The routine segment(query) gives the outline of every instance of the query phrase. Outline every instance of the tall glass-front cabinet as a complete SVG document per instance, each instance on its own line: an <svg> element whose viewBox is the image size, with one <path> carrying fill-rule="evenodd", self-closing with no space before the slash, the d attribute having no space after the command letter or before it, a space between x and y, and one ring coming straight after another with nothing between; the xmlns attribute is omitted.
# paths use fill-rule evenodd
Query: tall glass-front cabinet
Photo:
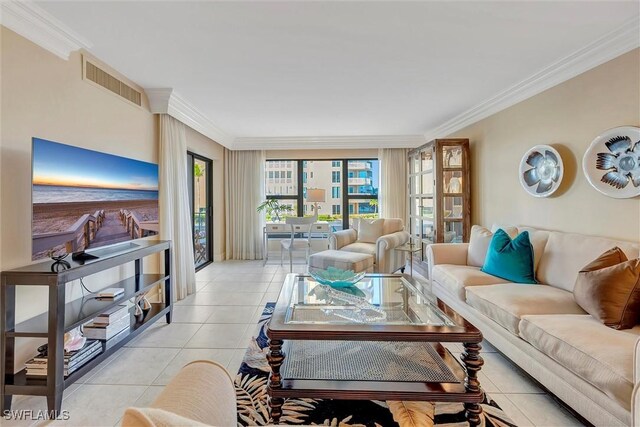
<svg viewBox="0 0 640 427"><path fill-rule="evenodd" d="M426 261L426 247L433 243L456 243L469 241L471 208L470 203L470 172L469 143L468 139L436 139L409 152L409 228L413 244L422 244L421 259Z"/></svg>

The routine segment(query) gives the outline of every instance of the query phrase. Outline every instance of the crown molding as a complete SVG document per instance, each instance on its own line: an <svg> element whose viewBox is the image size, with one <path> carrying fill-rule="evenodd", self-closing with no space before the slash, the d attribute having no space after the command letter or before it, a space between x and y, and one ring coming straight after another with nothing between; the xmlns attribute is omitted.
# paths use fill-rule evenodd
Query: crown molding
<svg viewBox="0 0 640 427"><path fill-rule="evenodd" d="M168 88L153 88L151 89L144 89L144 91L147 96L149 103L150 112L156 114L160 114L169 112L169 103L173 90L174 89Z"/></svg>
<svg viewBox="0 0 640 427"><path fill-rule="evenodd" d="M235 138L233 145L233 149L238 150L252 150L256 149L265 150L310 149L360 149L383 148L406 148L418 146L424 144L426 141L423 135L376 135L368 136L364 135L362 136L319 136L275 137L243 137Z"/></svg>
<svg viewBox="0 0 640 427"><path fill-rule="evenodd" d="M529 77L469 109L425 133L426 140L445 137L478 121L527 99L636 48L640 47L640 17L635 17L628 20L616 29L608 33L586 46L555 62Z"/></svg>
<svg viewBox="0 0 640 427"><path fill-rule="evenodd" d="M68 60L71 53L80 49L88 49L92 46L90 42L72 30L66 25L32 2L28 1L2 0L0 4L0 23L15 32L63 59Z"/></svg>
<svg viewBox="0 0 640 427"><path fill-rule="evenodd" d="M276 150L295 149L336 149L399 148L416 147L431 139L447 136L476 122L529 98L636 48L640 47L640 18L636 16L588 45L555 62L518 83L420 135L357 136L233 137L219 128L203 113L171 89L145 89L152 113L165 113L170 115L229 149L239 150L268 149ZM82 49L90 50L91 43L53 16L29 0L0 0L0 24L10 29L63 59L67 60L72 52Z"/></svg>
<svg viewBox="0 0 640 427"><path fill-rule="evenodd" d="M151 112L155 114L167 114L171 116L218 143L228 148L232 148L234 138L219 128L209 119L193 105L170 88L151 88L145 90L149 103Z"/></svg>

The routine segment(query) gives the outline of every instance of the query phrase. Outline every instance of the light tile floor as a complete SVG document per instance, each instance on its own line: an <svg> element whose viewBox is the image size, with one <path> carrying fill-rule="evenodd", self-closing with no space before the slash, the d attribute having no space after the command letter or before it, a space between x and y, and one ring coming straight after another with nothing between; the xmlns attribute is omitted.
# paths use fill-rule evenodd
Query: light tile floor
<svg viewBox="0 0 640 427"><path fill-rule="evenodd" d="M160 321L104 362L91 373L66 390L62 408L70 413L70 420L51 423L72 426L118 426L125 408L129 406L144 406L152 402L175 373L190 360L212 359L224 364L231 373L237 372L247 346L256 330L256 325L265 303L275 301L288 270L287 266L269 264L263 267L261 262L245 261L229 261L210 265L197 273L197 292L176 304L172 325ZM519 369L487 343L483 343L483 355L485 363L480 376L481 385L519 426L572 426L583 425ZM15 396L12 409L46 410L45 398L40 397ZM0 420L0 426L29 425L34 423ZM306 265L294 265L295 272L305 272ZM460 353L462 346L454 344L449 346L452 351ZM240 283L234 277L242 278Z"/></svg>

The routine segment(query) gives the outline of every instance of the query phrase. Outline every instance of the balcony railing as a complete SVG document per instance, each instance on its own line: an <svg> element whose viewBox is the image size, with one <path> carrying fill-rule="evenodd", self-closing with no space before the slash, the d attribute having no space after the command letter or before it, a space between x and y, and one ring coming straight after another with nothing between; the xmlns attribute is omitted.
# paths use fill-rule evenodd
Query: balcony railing
<svg viewBox="0 0 640 427"><path fill-rule="evenodd" d="M349 162L348 167L349 165L349 170L364 170L362 169L370 170L372 166L371 167L371 163L367 162Z"/></svg>
<svg viewBox="0 0 640 427"><path fill-rule="evenodd" d="M348 180L348 184L351 185L371 185L372 183L372 179L370 178L349 178Z"/></svg>
<svg viewBox="0 0 640 427"><path fill-rule="evenodd" d="M293 179L291 178L267 178L267 183L270 184L291 184L293 181Z"/></svg>

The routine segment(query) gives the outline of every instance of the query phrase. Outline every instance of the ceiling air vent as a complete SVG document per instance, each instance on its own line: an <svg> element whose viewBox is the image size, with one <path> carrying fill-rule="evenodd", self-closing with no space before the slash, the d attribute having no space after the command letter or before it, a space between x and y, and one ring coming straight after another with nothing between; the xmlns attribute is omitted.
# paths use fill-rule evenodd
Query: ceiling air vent
<svg viewBox="0 0 640 427"><path fill-rule="evenodd" d="M136 105L141 107L141 93L127 84L100 68L88 60L85 59L84 64L84 78L97 84Z"/></svg>

